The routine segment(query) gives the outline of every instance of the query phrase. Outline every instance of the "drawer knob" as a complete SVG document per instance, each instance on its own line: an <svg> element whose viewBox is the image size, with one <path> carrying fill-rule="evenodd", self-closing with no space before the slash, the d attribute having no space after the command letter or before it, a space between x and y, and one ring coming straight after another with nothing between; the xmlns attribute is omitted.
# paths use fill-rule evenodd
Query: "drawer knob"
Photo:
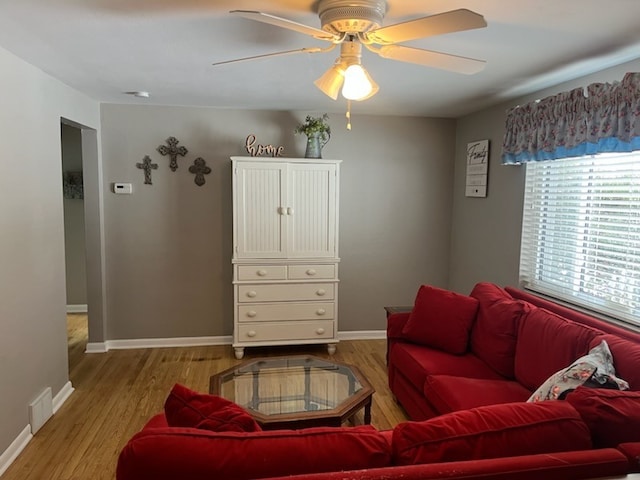
<svg viewBox="0 0 640 480"><path fill-rule="evenodd" d="M250 330L247 332L247 336L250 337L255 337L256 335L256 331L252 330Z"/></svg>
<svg viewBox="0 0 640 480"><path fill-rule="evenodd" d="M315 276L317 273L318 272L314 269L308 269L306 272L307 275L311 276Z"/></svg>
<svg viewBox="0 0 640 480"><path fill-rule="evenodd" d="M257 292L252 290L250 291L248 291L246 295L250 298L253 298L257 296Z"/></svg>
<svg viewBox="0 0 640 480"><path fill-rule="evenodd" d="M326 290L322 289L318 289L316 292L317 295L320 296L324 296L326 294Z"/></svg>
<svg viewBox="0 0 640 480"><path fill-rule="evenodd" d="M325 329L320 327L321 328L316 329L316 333L319 335L321 335L325 333Z"/></svg>
<svg viewBox="0 0 640 480"><path fill-rule="evenodd" d="M246 315L251 318L256 317L257 313L256 311L250 310L252 311L248 311Z"/></svg>
<svg viewBox="0 0 640 480"><path fill-rule="evenodd" d="M261 269L256 272L258 276L263 277L267 275L267 271L263 269Z"/></svg>
<svg viewBox="0 0 640 480"><path fill-rule="evenodd" d="M316 311L317 315L320 315L321 316L326 314L326 310L322 308L321 308Z"/></svg>

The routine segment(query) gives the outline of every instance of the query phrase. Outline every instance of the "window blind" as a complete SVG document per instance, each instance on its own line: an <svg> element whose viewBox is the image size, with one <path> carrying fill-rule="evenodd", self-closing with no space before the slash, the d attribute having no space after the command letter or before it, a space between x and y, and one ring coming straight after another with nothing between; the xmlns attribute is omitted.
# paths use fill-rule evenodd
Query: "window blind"
<svg viewBox="0 0 640 480"><path fill-rule="evenodd" d="M640 325L640 153L626 154L608 154L551 161L527 163L520 264L520 282L525 287L587 308L636 325Z"/></svg>

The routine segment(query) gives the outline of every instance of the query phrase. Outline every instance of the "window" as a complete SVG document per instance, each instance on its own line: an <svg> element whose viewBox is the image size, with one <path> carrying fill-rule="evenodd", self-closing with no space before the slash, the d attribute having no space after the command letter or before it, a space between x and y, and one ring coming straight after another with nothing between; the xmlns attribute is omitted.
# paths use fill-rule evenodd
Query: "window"
<svg viewBox="0 0 640 480"><path fill-rule="evenodd" d="M640 152L629 154L608 154L551 161L527 163L520 265L520 280L525 287L640 326Z"/></svg>

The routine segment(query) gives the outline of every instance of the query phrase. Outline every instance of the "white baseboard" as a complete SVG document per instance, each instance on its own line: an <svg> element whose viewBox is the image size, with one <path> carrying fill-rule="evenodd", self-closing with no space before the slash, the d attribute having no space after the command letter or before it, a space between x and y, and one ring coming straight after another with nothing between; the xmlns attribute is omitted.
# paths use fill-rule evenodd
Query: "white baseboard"
<svg viewBox="0 0 640 480"><path fill-rule="evenodd" d="M203 346L226 345L232 345L232 336L213 336L209 337L183 337L151 339L136 339L108 340L104 342L92 342L87 344L85 353L105 353L111 350L153 348L165 348L180 347ZM338 340L371 340L386 339L386 330L370 330L368 331L347 331L338 333Z"/></svg>
<svg viewBox="0 0 640 480"><path fill-rule="evenodd" d="M108 352L107 342L89 342L86 346L85 353L90 353L88 354L97 353L104 353Z"/></svg>
<svg viewBox="0 0 640 480"><path fill-rule="evenodd" d="M67 305L66 308L67 313L87 313L88 311L88 307L86 304L82 305L78 304L80 305Z"/></svg>
<svg viewBox="0 0 640 480"><path fill-rule="evenodd" d="M373 340L386 339L386 330L370 330L366 331L348 331L338 332L338 340Z"/></svg>
<svg viewBox="0 0 640 480"><path fill-rule="evenodd" d="M230 345L232 342L232 336L213 336L209 337L179 337L173 338L141 339L109 340L105 342L95 343L88 343L85 353L104 353L110 350L150 348L163 348L182 347L203 346Z"/></svg>
<svg viewBox="0 0 640 480"><path fill-rule="evenodd" d="M31 426L27 425L5 451L0 456L0 475L1 477L4 473L24 449L33 437L31 433Z"/></svg>
<svg viewBox="0 0 640 480"><path fill-rule="evenodd" d="M52 402L53 408L53 414L55 414L71 395L75 390L72 385L72 384L69 380L53 398Z"/></svg>

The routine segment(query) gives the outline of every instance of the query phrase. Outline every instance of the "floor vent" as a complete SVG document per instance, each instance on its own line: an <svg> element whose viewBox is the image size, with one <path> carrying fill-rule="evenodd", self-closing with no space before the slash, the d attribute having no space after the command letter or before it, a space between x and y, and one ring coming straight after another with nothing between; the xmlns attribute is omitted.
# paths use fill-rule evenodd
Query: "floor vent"
<svg viewBox="0 0 640 480"><path fill-rule="evenodd" d="M47 421L53 414L52 390L48 386L29 406L30 425L32 434L35 434Z"/></svg>

